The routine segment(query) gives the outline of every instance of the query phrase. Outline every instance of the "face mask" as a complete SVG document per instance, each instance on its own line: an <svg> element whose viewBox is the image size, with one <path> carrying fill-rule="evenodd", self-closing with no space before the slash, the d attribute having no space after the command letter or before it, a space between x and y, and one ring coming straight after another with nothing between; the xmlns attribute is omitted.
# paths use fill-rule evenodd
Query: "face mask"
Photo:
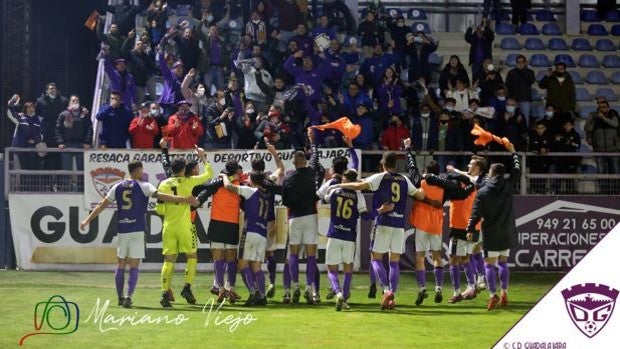
<svg viewBox="0 0 620 349"><path fill-rule="evenodd" d="M422 113L421 116L425 118L428 118L430 115L430 113Z"/></svg>
<svg viewBox="0 0 620 349"><path fill-rule="evenodd" d="M418 36L415 36L413 41L416 43L421 43L423 42L423 38Z"/></svg>
<svg viewBox="0 0 620 349"><path fill-rule="evenodd" d="M246 114L252 114L256 111L252 108L248 108L247 110L246 108Z"/></svg>
<svg viewBox="0 0 620 349"><path fill-rule="evenodd" d="M404 23L400 22L398 22L397 25L399 27L404 27Z"/></svg>
<svg viewBox="0 0 620 349"><path fill-rule="evenodd" d="M505 101L506 99L506 97L504 96L499 96L496 98L500 101Z"/></svg>
<svg viewBox="0 0 620 349"><path fill-rule="evenodd" d="M454 109L454 107L452 106L445 106L445 109L450 112L452 112Z"/></svg>
<svg viewBox="0 0 620 349"><path fill-rule="evenodd" d="M440 123L443 125L448 124L449 120L440 120Z"/></svg>
<svg viewBox="0 0 620 349"><path fill-rule="evenodd" d="M199 87L198 89L197 87L196 93L198 97L200 97L204 96L205 92L205 88L203 87Z"/></svg>
<svg viewBox="0 0 620 349"><path fill-rule="evenodd" d="M57 95L55 92L53 93L49 93L48 95L51 99L55 99Z"/></svg>
<svg viewBox="0 0 620 349"><path fill-rule="evenodd" d="M553 117L554 113L555 112L550 111L546 111L545 114L547 117Z"/></svg>
<svg viewBox="0 0 620 349"><path fill-rule="evenodd" d="M559 77L557 78L559 82L564 82L565 80L565 78L563 77Z"/></svg>
<svg viewBox="0 0 620 349"><path fill-rule="evenodd" d="M80 105L79 103L75 103L69 106L70 111L71 110L76 111L80 109Z"/></svg>
<svg viewBox="0 0 620 349"><path fill-rule="evenodd" d="M214 19L215 18L211 15L209 15L208 17L207 15L207 20L208 22L212 22Z"/></svg>
<svg viewBox="0 0 620 349"><path fill-rule="evenodd" d="M224 106L226 103L225 99L220 99L218 102L218 103L220 106Z"/></svg>
<svg viewBox="0 0 620 349"><path fill-rule="evenodd" d="M516 108L515 106L506 106L506 111L512 114L513 113L515 112Z"/></svg>
<svg viewBox="0 0 620 349"><path fill-rule="evenodd" d="M159 113L159 109L150 109L150 112L149 112L151 116L157 116Z"/></svg>
<svg viewBox="0 0 620 349"><path fill-rule="evenodd" d="M252 20L252 23L257 24L261 23L260 22L260 20Z"/></svg>

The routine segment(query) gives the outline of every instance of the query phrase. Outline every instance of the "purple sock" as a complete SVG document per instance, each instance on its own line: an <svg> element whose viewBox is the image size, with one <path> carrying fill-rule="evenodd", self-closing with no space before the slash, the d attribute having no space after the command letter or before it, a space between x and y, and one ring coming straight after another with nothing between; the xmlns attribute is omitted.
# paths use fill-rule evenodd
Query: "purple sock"
<svg viewBox="0 0 620 349"><path fill-rule="evenodd" d="M246 287L250 293L251 294L255 292L255 284L253 274L249 266L247 266L241 271L242 279Z"/></svg>
<svg viewBox="0 0 620 349"><path fill-rule="evenodd" d="M289 267L291 279L293 283L298 284L299 280L299 268L298 255L290 255L289 260Z"/></svg>
<svg viewBox="0 0 620 349"><path fill-rule="evenodd" d="M485 273L485 265L482 253L478 253L474 255L473 254L474 265L477 271L477 274L480 275L484 275Z"/></svg>
<svg viewBox="0 0 620 349"><path fill-rule="evenodd" d="M233 261L228 261L227 264L227 274L228 278L227 279L230 286L234 287L236 282L237 270L237 263L234 259Z"/></svg>
<svg viewBox="0 0 620 349"><path fill-rule="evenodd" d="M286 263L284 264L283 273L283 285L285 289L289 290L291 287L291 279L289 265L290 264Z"/></svg>
<svg viewBox="0 0 620 349"><path fill-rule="evenodd" d="M371 262L373 266L373 268L376 274L377 279L380 283L382 287L385 287L389 285L388 282L388 278L387 273L383 265L381 260L374 260L374 258Z"/></svg>
<svg viewBox="0 0 620 349"><path fill-rule="evenodd" d="M436 286L441 287L443 286L444 274L444 268L442 267L435 267L434 270L435 280Z"/></svg>
<svg viewBox="0 0 620 349"><path fill-rule="evenodd" d="M306 285L309 286L314 285L317 268L316 257L314 256L309 256L307 257L306 268Z"/></svg>
<svg viewBox="0 0 620 349"><path fill-rule="evenodd" d="M395 293L397 291L399 280L400 273L399 266L399 262L395 261L390 261L389 265L390 267L389 271L390 275L389 274L390 287L391 291Z"/></svg>
<svg viewBox="0 0 620 349"><path fill-rule="evenodd" d="M214 264L215 282L217 283L217 287L219 288L224 287L224 275L225 269L226 263L225 265L225 260L221 259L222 260L216 260L215 259Z"/></svg>
<svg viewBox="0 0 620 349"><path fill-rule="evenodd" d="M450 268L451 279L454 291L455 290L459 290L460 288L460 270L459 265L451 265Z"/></svg>
<svg viewBox="0 0 620 349"><path fill-rule="evenodd" d="M262 269L253 274L255 282L258 292L259 290L260 295L263 296L265 295L265 275Z"/></svg>
<svg viewBox="0 0 620 349"><path fill-rule="evenodd" d="M501 289L504 290L508 290L509 278L510 271L509 273L509 268L506 262L498 262L499 271L500 285Z"/></svg>
<svg viewBox="0 0 620 349"><path fill-rule="evenodd" d="M490 264L485 264L485 271L487 286L491 294L495 294L496 292L496 273L495 266Z"/></svg>
<svg viewBox="0 0 620 349"><path fill-rule="evenodd" d="M128 297L132 297L133 294L138 280L138 273L139 269L137 268L130 268L129 272L128 287Z"/></svg>
<svg viewBox="0 0 620 349"><path fill-rule="evenodd" d="M376 276L375 272L373 268L372 261L371 262L370 266L369 264L369 269L370 283L372 284L376 284Z"/></svg>
<svg viewBox="0 0 620 349"><path fill-rule="evenodd" d="M350 271L349 273L345 272L344 276L343 287L343 294L345 298L345 299L349 297L352 280L352 274Z"/></svg>
<svg viewBox="0 0 620 349"><path fill-rule="evenodd" d="M328 277L330 281L332 289L335 293L337 293L341 292L340 286L339 282L338 271L328 271Z"/></svg>
<svg viewBox="0 0 620 349"><path fill-rule="evenodd" d="M314 282L315 290L317 293L320 289L320 284L321 274L318 268L318 263L316 263L316 256L315 258L315 277Z"/></svg>
<svg viewBox="0 0 620 349"><path fill-rule="evenodd" d="M273 255L267 257L267 271L268 269L270 283L273 284L275 283L276 273L276 260L274 256Z"/></svg>
<svg viewBox="0 0 620 349"><path fill-rule="evenodd" d="M424 270L416 270L416 278L419 288L425 288L426 286L426 271Z"/></svg>
<svg viewBox="0 0 620 349"><path fill-rule="evenodd" d="M124 281L124 269L117 268L115 272L115 281L118 298L123 297Z"/></svg>
<svg viewBox="0 0 620 349"><path fill-rule="evenodd" d="M466 263L462 265L465 272L468 285L475 285L476 283L475 274L475 266L471 263Z"/></svg>

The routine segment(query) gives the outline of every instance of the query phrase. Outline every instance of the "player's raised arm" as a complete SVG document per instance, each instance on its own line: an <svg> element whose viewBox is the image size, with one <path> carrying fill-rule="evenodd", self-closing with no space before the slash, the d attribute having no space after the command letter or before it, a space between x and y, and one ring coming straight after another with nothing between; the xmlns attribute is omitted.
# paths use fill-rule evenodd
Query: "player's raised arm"
<svg viewBox="0 0 620 349"><path fill-rule="evenodd" d="M359 159L356 152L351 139L350 139L346 136L343 135L343 142L347 145L348 149L349 156L351 157L351 162L349 166L350 169L353 169L357 171L359 167Z"/></svg>
<svg viewBox="0 0 620 349"><path fill-rule="evenodd" d="M99 202L95 208L85 219L81 221L80 226L80 230L84 230L87 225L95 218L107 207L113 202L106 198L104 198Z"/></svg>
<svg viewBox="0 0 620 349"><path fill-rule="evenodd" d="M171 167L171 163L168 150L168 144L164 137L162 138L159 143L159 144L162 149L162 165L164 169L167 178L169 178L173 176L173 172Z"/></svg>
<svg viewBox="0 0 620 349"><path fill-rule="evenodd" d="M277 150L273 144L269 143L267 138L265 138L265 143L267 147L267 149L274 159L276 163L277 171L273 174L277 176L277 181L280 182L283 177L285 172L285 168L282 160L281 159Z"/></svg>
<svg viewBox="0 0 620 349"><path fill-rule="evenodd" d="M421 184L422 178L416 163L414 154L412 153L411 144L411 139L407 137L403 142L404 147L407 152L406 158L407 158L406 166L409 178L415 187L419 188Z"/></svg>
<svg viewBox="0 0 620 349"><path fill-rule="evenodd" d="M193 176L189 177L190 183L194 186L198 185L203 184L208 181L213 177L213 170L211 164L207 161L206 154L203 148L195 146L195 152L204 165L204 172L197 176Z"/></svg>

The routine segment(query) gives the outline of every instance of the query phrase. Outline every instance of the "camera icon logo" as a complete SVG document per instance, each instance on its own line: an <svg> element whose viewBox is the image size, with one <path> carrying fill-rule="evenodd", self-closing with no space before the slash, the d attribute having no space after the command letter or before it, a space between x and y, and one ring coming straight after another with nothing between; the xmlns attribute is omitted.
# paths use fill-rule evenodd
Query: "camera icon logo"
<svg viewBox="0 0 620 349"><path fill-rule="evenodd" d="M79 306L74 302L67 301L62 295L53 295L47 301L36 303L34 311L34 332L29 333L20 338L19 345L21 346L26 338L36 335L67 335L77 331L79 324Z"/></svg>

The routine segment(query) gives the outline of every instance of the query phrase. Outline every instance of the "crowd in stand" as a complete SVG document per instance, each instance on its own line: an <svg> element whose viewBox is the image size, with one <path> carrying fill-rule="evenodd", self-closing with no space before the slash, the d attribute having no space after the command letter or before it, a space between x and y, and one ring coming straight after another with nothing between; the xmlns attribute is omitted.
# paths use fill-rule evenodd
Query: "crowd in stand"
<svg viewBox="0 0 620 349"><path fill-rule="evenodd" d="M487 19L467 30L463 39L470 45L469 72L457 56L451 56L434 82L429 56L437 49L437 43L429 36L406 25L403 16L390 16L379 8L366 9L355 34L333 19L328 5L320 17L312 19L302 1L283 0L235 1L205 1L183 13L169 1L158 0L134 5L126 1L114 8L115 19L108 32L104 33L104 20L98 21L97 32L103 47L99 58L103 60L111 91L108 103L95 115L101 126L98 145L102 148L154 148L162 137L169 138L171 149L189 149L196 144L208 149L249 149L263 146L264 137L281 149L302 147L306 126L328 123L344 115L362 127L362 132L353 142L357 149L399 150L403 139L411 137L417 151L478 151L469 132L474 124L479 124L500 137L507 137L518 151L551 152L576 152L580 146L580 137L573 128L576 116L575 85L562 62L538 82L523 55L517 58L517 67L509 71L504 82L493 62L494 33ZM18 110L19 98L11 98L9 115L17 126L13 146L34 147L43 142L49 147L68 148L90 148L92 136L91 116L74 94L67 101L51 82L36 103L26 103ZM598 109L590 115L586 129L588 141L596 151L618 152L618 113L604 100L598 100ZM536 120L531 114L533 84L547 91L545 116ZM337 131L325 131L316 136L320 147L336 147L344 145ZM580 159L562 160L554 170L563 173L576 173ZM47 158L44 164L48 170L61 163L65 169L71 169L71 159L63 154L63 159ZM607 173L618 173L618 158L609 158L598 165ZM449 163L462 166L464 158L459 156L438 156L442 169ZM532 172L549 172L550 160L544 159L532 164ZM35 168L42 164L25 156L20 158L22 168ZM231 29L234 17L243 20L236 43ZM146 28L135 28L135 15L145 16ZM164 84L160 96L156 93L158 83Z"/></svg>

